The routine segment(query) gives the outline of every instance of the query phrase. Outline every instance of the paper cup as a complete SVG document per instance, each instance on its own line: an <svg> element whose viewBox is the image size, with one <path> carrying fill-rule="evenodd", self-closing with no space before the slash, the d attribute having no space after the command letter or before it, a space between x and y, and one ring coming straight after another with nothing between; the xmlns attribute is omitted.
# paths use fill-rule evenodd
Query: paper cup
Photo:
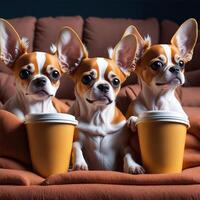
<svg viewBox="0 0 200 200"><path fill-rule="evenodd" d="M69 167L71 152L74 133L75 127L77 123L74 116L66 114L56 113L51 113L49 114L33 114L27 115L25 119L25 123L27 128L29 145L33 167L37 173L44 177L47 177L53 174L67 172Z"/></svg>
<svg viewBox="0 0 200 200"><path fill-rule="evenodd" d="M177 173L182 171L182 168L184 152L187 128L189 127L189 122L187 116L175 112L159 111L151 111L145 112L140 114L138 119L136 123L138 130L142 159L144 167L148 173Z"/></svg>

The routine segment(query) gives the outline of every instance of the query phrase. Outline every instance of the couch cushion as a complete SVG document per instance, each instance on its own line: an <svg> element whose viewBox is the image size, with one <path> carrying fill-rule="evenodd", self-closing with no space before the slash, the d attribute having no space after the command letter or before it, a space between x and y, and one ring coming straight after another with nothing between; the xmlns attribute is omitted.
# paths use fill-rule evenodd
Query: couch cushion
<svg viewBox="0 0 200 200"><path fill-rule="evenodd" d="M138 29L142 36L147 36L148 33L151 37L153 43L158 43L159 39L159 26L158 21L154 18L149 19L145 20L123 19L100 18L98 18L94 17L90 17L86 19L84 33L84 41L86 45L89 52L89 56L93 57L100 56L104 57L108 57L107 48L110 47L114 47L120 39L122 36L126 28L130 25L135 25Z"/></svg>
<svg viewBox="0 0 200 200"><path fill-rule="evenodd" d="M193 86L195 86L193 87L200 86L200 77L199 79L200 75L200 69L195 69L196 70L191 71L187 71L185 72L185 76L186 80L184 86L189 87ZM199 68L200 68L200 61L199 63ZM187 66L186 67L187 69Z"/></svg>
<svg viewBox="0 0 200 200"><path fill-rule="evenodd" d="M53 185L43 187L39 186L30 187L24 186L17 187L15 186L0 186L0 195L1 199L6 200L25 200L29 199L58 200L58 199L67 200L73 199L74 200L86 200L90 199L95 200L105 199L110 200L128 200L132 199L143 200L155 200L159 199L166 200L198 200L200 195L200 184L182 185L160 185L162 186L154 185L147 185L149 186L139 185L135 186L131 185L125 185L103 184L69 184L65 185Z"/></svg>
<svg viewBox="0 0 200 200"><path fill-rule="evenodd" d="M166 44L170 43L170 41L172 37L175 33L177 30L179 26L178 24L170 20L164 20L161 22L160 37L160 43L165 43L163 44L167 43Z"/></svg>
<svg viewBox="0 0 200 200"><path fill-rule="evenodd" d="M199 36L197 42L197 43L195 47L193 57L191 61L186 65L186 82L185 86L200 86L200 81L198 77L199 77L200 73L200 59L199 55L200 49L200 38ZM179 25L172 21L168 20L163 20L165 21L162 21L161 25L160 42L169 44L172 37L177 30L179 26ZM200 32L199 30L199 35L200 37Z"/></svg>
<svg viewBox="0 0 200 200"><path fill-rule="evenodd" d="M123 87L118 94L116 101L117 107L119 107L119 108L122 112L125 115L129 105L133 100L135 100L140 91L140 86L137 84L133 85L128 85Z"/></svg>
<svg viewBox="0 0 200 200"><path fill-rule="evenodd" d="M79 16L76 16L72 17L54 17L56 18L50 17L39 18L36 24L36 30L35 34L34 49L36 51L40 51L49 52L51 44L56 42L59 33L62 27L63 28L65 26L69 26L73 28L82 39L83 23L83 19Z"/></svg>
<svg viewBox="0 0 200 200"><path fill-rule="evenodd" d="M189 107L185 106L184 109L185 111L189 117L190 124L190 128L188 129L188 133L186 138L186 142L184 155L184 159L183 168L187 168L191 167L198 166L200 165L200 114L199 116L200 111L200 107Z"/></svg>
<svg viewBox="0 0 200 200"><path fill-rule="evenodd" d="M7 169L11 169L24 170L28 168L26 166L22 164L18 161L11 159L0 157L0 168Z"/></svg>
<svg viewBox="0 0 200 200"><path fill-rule="evenodd" d="M36 18L34 17L22 17L18 18L15 18L7 20L11 23L18 33L20 37L26 37L29 41L29 51L32 51L33 49L33 44L35 28ZM8 69L1 61L0 66L0 72L12 73L10 69Z"/></svg>
<svg viewBox="0 0 200 200"><path fill-rule="evenodd" d="M11 74L4 73L0 72L0 102L3 104L11 97L15 94L16 89L15 88L15 83L14 76Z"/></svg>
<svg viewBox="0 0 200 200"><path fill-rule="evenodd" d="M180 99L183 106L200 107L200 87L181 87L180 94Z"/></svg>
<svg viewBox="0 0 200 200"><path fill-rule="evenodd" d="M21 17L19 18L9 19L8 21L11 23L16 30L20 36L20 37L24 37L28 38L29 42L29 51L32 51L33 49L33 44L35 29L36 18L34 17Z"/></svg>
<svg viewBox="0 0 200 200"><path fill-rule="evenodd" d="M0 185L29 185L26 179L23 177L14 173L17 170L4 169L0 169Z"/></svg>
<svg viewBox="0 0 200 200"><path fill-rule="evenodd" d="M69 77L67 73L66 73L61 77L60 86L57 91L56 96L57 97L61 99L68 99L73 100L75 99L74 90L74 83Z"/></svg>
<svg viewBox="0 0 200 200"><path fill-rule="evenodd" d="M135 25L143 36L147 36L148 34L150 35L152 39L152 43L158 43L159 39L159 26L158 21L154 18L143 20L124 19L98 18L94 17L90 17L86 19L84 33L84 42L86 45L89 52L89 56L92 57L100 56L101 57L108 57L107 48L110 47L114 47L120 39L122 36L126 28L130 25ZM133 75L129 77L123 85L132 84L137 82L137 79L135 74L133 74Z"/></svg>
<svg viewBox="0 0 200 200"><path fill-rule="evenodd" d="M49 185L68 184L106 184L129 185L167 185L174 184L172 185L195 184L200 184L200 167L198 167L189 169L183 171L183 173L171 174L151 174L135 175L131 175L124 173L115 172L107 171L78 171L67 173L53 175L46 179L43 184Z"/></svg>
<svg viewBox="0 0 200 200"><path fill-rule="evenodd" d="M37 185L44 181L44 179L36 174L32 173L33 172L23 170L5 169L0 169L0 185L27 185L25 186L32 185Z"/></svg>
<svg viewBox="0 0 200 200"><path fill-rule="evenodd" d="M3 110L0 110L0 156L2 157L6 157L15 159L25 164L30 165L31 165L30 153L29 150L27 137L26 133L26 129L24 123L22 122L13 114Z"/></svg>

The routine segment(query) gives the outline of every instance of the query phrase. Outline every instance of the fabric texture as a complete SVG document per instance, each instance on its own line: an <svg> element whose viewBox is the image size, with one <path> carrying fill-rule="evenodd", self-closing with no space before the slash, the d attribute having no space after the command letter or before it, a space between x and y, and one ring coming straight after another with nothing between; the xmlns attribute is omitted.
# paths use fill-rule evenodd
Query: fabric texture
<svg viewBox="0 0 200 200"><path fill-rule="evenodd" d="M33 50L33 46L34 36L35 28L36 18L34 17L21 17L19 18L15 18L7 20L13 25L13 26L16 30L20 37L26 37L28 39L29 43L29 49L27 49L31 52Z"/></svg>
<svg viewBox="0 0 200 200"><path fill-rule="evenodd" d="M45 180L41 177L29 171L22 170L8 169L0 169L0 185L34 185L38 185L42 182Z"/></svg>
<svg viewBox="0 0 200 200"><path fill-rule="evenodd" d="M107 48L110 47L114 47L121 38L125 30L129 25L133 25L137 27L142 36L147 36L148 34L150 35L152 39L152 43L158 43L159 41L159 25L157 19L154 18L143 20L124 19L100 18L94 17L90 17L86 19L84 31L84 41L86 45L89 52L89 56L92 57L100 56L103 57L108 57Z"/></svg>
<svg viewBox="0 0 200 200"><path fill-rule="evenodd" d="M32 187L22 186L18 187L14 186L0 186L0 198L6 200L13 200L11 199L20 200L34 199L51 200L56 200L60 199L65 200L89 200L87 199L98 200L102 199L111 200L128 200L132 199L143 200L153 200L158 199L169 200L198 200L200 197L200 185L180 185L174 186L175 185L152 186L141 186L123 185L101 184L68 184L70 185L65 185L43 186L45 187L37 186Z"/></svg>
<svg viewBox="0 0 200 200"><path fill-rule="evenodd" d="M13 169L20 170L24 170L28 169L27 167L18 161L11 159L3 157L0 157L0 168L7 169Z"/></svg>
<svg viewBox="0 0 200 200"><path fill-rule="evenodd" d="M82 38L83 26L83 21L82 17L78 16L75 16L71 17L58 17L52 18L54 17L49 17L39 18L36 25L35 39L34 42L34 51L39 51L50 52L50 46L51 44L56 42L60 32L61 28L65 27L63 26L68 26L72 28L76 31L80 38Z"/></svg>
<svg viewBox="0 0 200 200"><path fill-rule="evenodd" d="M43 184L49 185L72 184L94 184L96 183L101 184L134 185L169 185L171 184L176 185L199 184L200 182L200 167L195 167L197 168L193 168L185 170L181 173L173 174L150 174L136 175L132 175L124 173L109 171L82 171L66 173L53 175L46 179Z"/></svg>
<svg viewBox="0 0 200 200"><path fill-rule="evenodd" d="M30 165L31 165L30 153L29 150L27 137L26 130L24 123L22 122L13 114L3 110L0 110L0 157L6 157L15 159L25 164Z"/></svg>
<svg viewBox="0 0 200 200"><path fill-rule="evenodd" d="M66 99L73 100L75 99L74 90L74 83L70 78L68 75L69 74L64 74L63 76L62 74L60 86L58 90L57 89L56 97L60 98L61 99Z"/></svg>
<svg viewBox="0 0 200 200"><path fill-rule="evenodd" d="M15 94L16 91L15 86L15 80L13 75L11 74L4 73L0 72L0 100L2 103L3 104L11 97Z"/></svg>

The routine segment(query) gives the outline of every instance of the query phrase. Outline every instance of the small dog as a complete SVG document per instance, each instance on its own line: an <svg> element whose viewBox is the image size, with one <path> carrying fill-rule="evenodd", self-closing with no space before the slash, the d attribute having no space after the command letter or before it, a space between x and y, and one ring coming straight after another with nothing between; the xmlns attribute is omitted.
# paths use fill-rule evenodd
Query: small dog
<svg viewBox="0 0 200 200"><path fill-rule="evenodd" d="M144 169L132 159L132 155L128 145L131 134L126 125L126 120L122 113L117 108L115 105L116 96L120 89L121 84L125 79L128 73L129 68L133 61L135 54L131 47L135 42L136 38L131 35L124 37L115 48L113 54L113 59L98 58L89 58L88 53L78 36L71 28L65 27L61 33L64 36L62 40L66 46L65 52L62 57L62 61L68 70L70 76L75 83L75 92L76 98L75 102L68 113L74 115L79 122L73 145L73 170L122 170L123 166L120 167L120 163L124 163L124 171L128 173L144 173Z"/></svg>
<svg viewBox="0 0 200 200"><path fill-rule="evenodd" d="M135 66L135 71L139 79L139 82L141 86L141 91L135 101L132 102L128 108L127 117L130 117L127 122L131 129L135 132L135 123L137 119L138 114L145 111L152 110L160 110L173 111L181 113L186 116L186 115L181 105L175 96L175 89L179 86L184 84L185 80L184 74L185 68L185 64L192 59L193 51L197 40L198 30L197 24L196 20L191 18L184 22L179 28L172 38L170 45L166 44L151 45L149 37L144 40L134 26L129 26L125 32L123 38L130 34L132 34L137 38L137 42L133 45L132 49L136 49L136 58L134 62Z"/></svg>
<svg viewBox="0 0 200 200"><path fill-rule="evenodd" d="M54 97L60 83L60 79L61 75L65 72L60 63L58 58L60 53L56 53L56 46L52 45L51 48L51 54L46 53L42 52L37 52L27 53L28 45L27 40L21 39L18 34L12 26L5 19L0 19L0 57L1 61L11 68L14 74L16 81L16 94L7 101L3 107L3 109L15 114L19 119L24 120L25 115L31 113L54 113L60 111L59 108L65 109L62 111L67 111L66 107L60 101L55 99L52 103L52 97ZM60 41L58 38L58 44Z"/></svg>

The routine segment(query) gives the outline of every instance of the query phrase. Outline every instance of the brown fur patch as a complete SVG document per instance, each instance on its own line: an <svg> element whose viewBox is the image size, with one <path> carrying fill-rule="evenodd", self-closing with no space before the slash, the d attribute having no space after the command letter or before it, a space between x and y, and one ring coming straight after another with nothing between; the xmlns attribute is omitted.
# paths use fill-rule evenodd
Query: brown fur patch
<svg viewBox="0 0 200 200"><path fill-rule="evenodd" d="M158 74L159 74L159 70L157 71L152 70L150 66L153 59L157 58L161 55L164 55L166 58L167 60L167 56L166 53L164 49L161 45L154 45L150 47L140 59L137 64L136 66L136 70L135 70L137 75L144 81L149 85L154 77ZM172 46L173 45L169 45L169 46L171 49L172 62L175 63L175 55L179 53L178 52L177 48Z"/></svg>
<svg viewBox="0 0 200 200"><path fill-rule="evenodd" d="M122 84L125 80L126 78L126 76L124 74L113 60L105 59L108 63L108 66L105 72L104 78L108 81L109 81L108 76L109 72L113 71L117 76L120 80Z"/></svg>
<svg viewBox="0 0 200 200"><path fill-rule="evenodd" d="M44 64L44 66L42 72L44 74L47 76L48 76L52 83L55 87L59 87L60 81L55 80L51 80L51 78L50 78L48 73L47 72L47 67L50 65L60 73L61 76L63 72L62 73L58 58L57 57L57 56L49 54L46 53L46 60Z"/></svg>
<svg viewBox="0 0 200 200"><path fill-rule="evenodd" d="M83 94L86 91L92 86L90 85L84 85L81 81L82 77L85 72L88 72L92 70L93 69L95 69L97 72L97 80L99 77L99 70L96 62L96 58L86 58L85 60L84 58L78 67L74 72L72 75L72 79L75 81L76 85L75 84L76 90L77 90L79 94Z"/></svg>
<svg viewBox="0 0 200 200"><path fill-rule="evenodd" d="M115 107L115 112L113 120L111 123L113 124L117 124L124 120L126 120L126 118L125 117L117 107Z"/></svg>
<svg viewBox="0 0 200 200"><path fill-rule="evenodd" d="M38 69L36 57L36 53L34 52L32 53L26 53L19 57L15 63L13 68L15 75L16 73L18 74L22 67L31 63L33 63L35 67L35 71L36 75L38 73Z"/></svg>

